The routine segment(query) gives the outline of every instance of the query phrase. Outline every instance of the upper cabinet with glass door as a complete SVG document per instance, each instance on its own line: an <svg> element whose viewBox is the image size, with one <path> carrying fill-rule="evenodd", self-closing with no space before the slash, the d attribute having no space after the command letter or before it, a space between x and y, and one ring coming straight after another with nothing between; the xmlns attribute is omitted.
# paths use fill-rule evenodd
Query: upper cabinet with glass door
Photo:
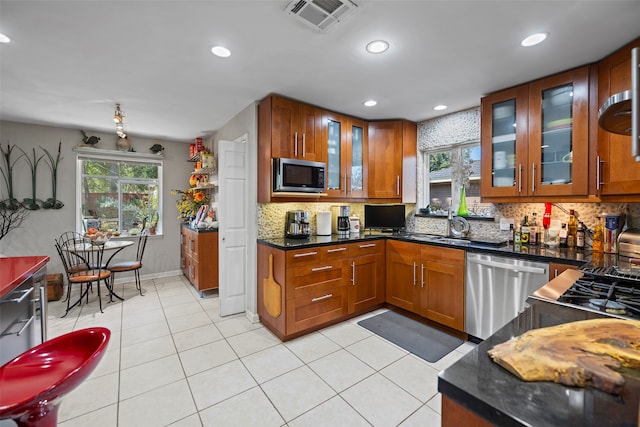
<svg viewBox="0 0 640 427"><path fill-rule="evenodd" d="M529 129L530 195L536 196L575 195L588 195L588 155L589 151L588 128L588 90L589 68L584 67L531 83L530 87Z"/></svg>
<svg viewBox="0 0 640 427"><path fill-rule="evenodd" d="M328 196L332 198L366 198L367 166L367 127L364 121L328 111L323 113L323 136L326 144L327 166L326 176Z"/></svg>
<svg viewBox="0 0 640 427"><path fill-rule="evenodd" d="M588 192L588 89L589 67L584 67L493 94L482 99L482 197L586 196Z"/></svg>
<svg viewBox="0 0 640 427"><path fill-rule="evenodd" d="M526 194L527 182L526 168L528 153L527 115L528 107L528 88L526 85L494 93L481 99L481 197L514 197Z"/></svg>

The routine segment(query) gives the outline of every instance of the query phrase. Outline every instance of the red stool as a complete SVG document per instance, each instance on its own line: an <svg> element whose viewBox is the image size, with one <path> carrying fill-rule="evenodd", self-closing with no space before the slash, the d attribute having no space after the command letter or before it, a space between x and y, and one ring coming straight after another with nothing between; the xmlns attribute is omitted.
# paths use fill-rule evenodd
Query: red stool
<svg viewBox="0 0 640 427"><path fill-rule="evenodd" d="M0 419L12 419L20 426L54 427L57 423L57 414L62 397L75 388L91 374L101 360L110 338L109 328L95 327L75 331L49 340L23 353L0 367Z"/></svg>

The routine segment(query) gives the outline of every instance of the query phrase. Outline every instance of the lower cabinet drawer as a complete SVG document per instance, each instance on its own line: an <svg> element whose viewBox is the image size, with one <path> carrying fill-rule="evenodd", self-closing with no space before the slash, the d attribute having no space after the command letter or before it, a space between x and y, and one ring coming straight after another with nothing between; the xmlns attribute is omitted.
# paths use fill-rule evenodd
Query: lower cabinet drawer
<svg viewBox="0 0 640 427"><path fill-rule="evenodd" d="M293 299L308 295L329 291L335 288L345 285L347 282L346 276L349 271L344 267L348 264L343 260L335 261L292 268L287 271L286 282L286 289L287 299Z"/></svg>
<svg viewBox="0 0 640 427"><path fill-rule="evenodd" d="M342 286L326 291L318 292L290 300L286 301L286 333L289 334L304 330L347 315L348 311L348 303L346 287Z"/></svg>

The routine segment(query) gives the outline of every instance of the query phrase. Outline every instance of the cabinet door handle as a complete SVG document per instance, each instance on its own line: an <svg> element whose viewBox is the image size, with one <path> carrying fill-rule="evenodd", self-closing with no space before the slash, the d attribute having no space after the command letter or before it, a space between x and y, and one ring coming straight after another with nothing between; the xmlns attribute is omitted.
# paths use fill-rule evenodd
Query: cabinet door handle
<svg viewBox="0 0 640 427"><path fill-rule="evenodd" d="M631 105L632 116L631 119L631 141L632 155L636 161L640 161L640 99L640 51L637 47L631 50L631 60L632 64L631 79L632 88Z"/></svg>
<svg viewBox="0 0 640 427"><path fill-rule="evenodd" d="M533 194L535 191L535 173L536 167L535 163L532 163L532 167L531 186L531 190Z"/></svg>
<svg viewBox="0 0 640 427"><path fill-rule="evenodd" d="M397 179L396 189L396 193L399 197L400 193L400 177L398 174Z"/></svg>
<svg viewBox="0 0 640 427"><path fill-rule="evenodd" d="M328 249L327 251L328 253L339 252L347 250L347 248L345 247L340 247L342 248Z"/></svg>
<svg viewBox="0 0 640 427"><path fill-rule="evenodd" d="M328 270L333 268L333 266L331 265L327 265L327 266L312 268L311 271L314 272Z"/></svg>
<svg viewBox="0 0 640 427"><path fill-rule="evenodd" d="M294 258L301 257L303 257L317 255L317 252L315 251L313 252L302 253L296 254L295 253Z"/></svg>
<svg viewBox="0 0 640 427"><path fill-rule="evenodd" d="M347 193L353 193L353 189L352 189L351 185L348 186L346 185L347 181L345 178L345 186ZM351 176L348 176L349 183L350 185L351 183Z"/></svg>
<svg viewBox="0 0 640 427"><path fill-rule="evenodd" d="M3 299L0 303L6 303L10 302L15 303L20 303L28 296L33 292L34 289L35 288L31 287L29 288L18 292L22 292L22 293L21 297L4 300Z"/></svg>
<svg viewBox="0 0 640 427"><path fill-rule="evenodd" d="M359 248L365 248L374 247L377 245L375 244L365 244L363 245L359 245Z"/></svg>
<svg viewBox="0 0 640 427"><path fill-rule="evenodd" d="M556 269L558 268L554 269L554 277L558 277L558 269Z"/></svg>
<svg viewBox="0 0 640 427"><path fill-rule="evenodd" d="M298 135L296 131L294 134L294 157L297 157L298 155Z"/></svg>
<svg viewBox="0 0 640 427"><path fill-rule="evenodd" d="M522 191L522 164L519 164L518 167L518 193L521 193Z"/></svg>
<svg viewBox="0 0 640 427"><path fill-rule="evenodd" d="M421 264L421 287L424 288L424 273L425 265L423 264Z"/></svg>
<svg viewBox="0 0 640 427"><path fill-rule="evenodd" d="M596 190L600 190L602 185L604 184L601 180L601 169L602 163L604 163L601 159L599 155L598 154L596 161L597 162L596 167Z"/></svg>
<svg viewBox="0 0 640 427"><path fill-rule="evenodd" d="M302 137L302 157L304 158L306 155L305 139L305 135L303 132Z"/></svg>
<svg viewBox="0 0 640 427"><path fill-rule="evenodd" d="M417 282L416 275L416 270L417 264L415 261L413 264L413 285L415 286Z"/></svg>
<svg viewBox="0 0 640 427"><path fill-rule="evenodd" d="M321 297L313 298L312 298L311 302L315 302L329 298L330 298L334 295L330 294L328 294Z"/></svg>
<svg viewBox="0 0 640 427"><path fill-rule="evenodd" d="M347 193L347 182L346 184L347 179L347 175L345 173L344 178L344 191L346 195Z"/></svg>
<svg viewBox="0 0 640 427"><path fill-rule="evenodd" d="M351 266L352 268L352 276L351 281L354 286L355 286L355 262L352 262Z"/></svg>
<svg viewBox="0 0 640 427"><path fill-rule="evenodd" d="M35 316L32 315L28 320L24 321L25 323L25 325L18 331L16 335L19 336L26 330L33 321Z"/></svg>

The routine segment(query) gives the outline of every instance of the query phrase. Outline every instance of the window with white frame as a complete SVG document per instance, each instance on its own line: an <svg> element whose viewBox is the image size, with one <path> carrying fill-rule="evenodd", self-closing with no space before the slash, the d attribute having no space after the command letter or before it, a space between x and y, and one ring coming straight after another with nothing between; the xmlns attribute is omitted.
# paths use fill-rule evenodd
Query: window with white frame
<svg viewBox="0 0 640 427"><path fill-rule="evenodd" d="M139 158L131 156L120 156L114 154L106 156L79 155L77 161L77 190L79 211L78 230L84 231L91 227L115 231L119 231L121 235L136 235L143 228L148 228L151 234L161 234L162 226L161 198L162 190L162 160Z"/></svg>
<svg viewBox="0 0 640 427"><path fill-rule="evenodd" d="M446 216L451 208L455 216L460 202L461 186L465 187L466 202L470 217L492 217L493 207L491 203L482 203L480 199L480 142L471 143L430 149L423 152L424 158L425 172L424 199L428 205L430 214Z"/></svg>

